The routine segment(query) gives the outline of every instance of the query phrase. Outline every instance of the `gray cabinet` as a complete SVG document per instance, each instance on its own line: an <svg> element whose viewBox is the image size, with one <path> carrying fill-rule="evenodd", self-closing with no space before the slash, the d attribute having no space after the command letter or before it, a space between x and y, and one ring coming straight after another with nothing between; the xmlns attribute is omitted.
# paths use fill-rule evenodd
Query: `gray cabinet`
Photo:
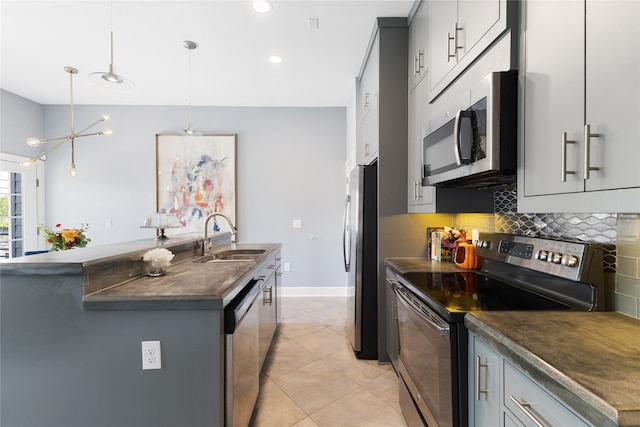
<svg viewBox="0 0 640 427"><path fill-rule="evenodd" d="M521 120L519 186L518 206L522 212L640 212L640 143L640 127L637 122L640 115L640 38L640 2L589 0L553 2L527 1L523 7L522 24L523 53L521 67Z"/></svg>
<svg viewBox="0 0 640 427"><path fill-rule="evenodd" d="M518 2L503 0L451 0L447 1L429 1L430 83L430 98L436 97L486 49L504 32L513 25L517 17L515 10Z"/></svg>
<svg viewBox="0 0 640 427"><path fill-rule="evenodd" d="M398 300L393 288L393 284L395 280L395 274L391 269L387 268L386 279L387 277L386 298L387 340L387 352L394 369L398 370L399 344L398 317Z"/></svg>
<svg viewBox="0 0 640 427"><path fill-rule="evenodd" d="M379 138L378 126L379 118L379 98L378 100L380 54L379 50L380 42L378 36L373 41L366 60L364 67L358 80L357 89L357 96L356 115L358 122L357 143L357 149L358 164L369 164L376 159L378 154Z"/></svg>
<svg viewBox="0 0 640 427"><path fill-rule="evenodd" d="M277 286L277 276L279 273L279 252L278 255L270 260L268 265L262 270L258 276L260 283L260 294L254 304L258 304L259 328L258 336L260 368L261 368L268 352L277 328L278 322Z"/></svg>
<svg viewBox="0 0 640 427"><path fill-rule="evenodd" d="M518 427L529 426L563 427L567 426L584 427L593 426L574 411L565 403L551 393L474 334L469 332L469 425L478 427L491 426Z"/></svg>
<svg viewBox="0 0 640 427"><path fill-rule="evenodd" d="M469 364L468 368L469 376L469 384L470 420L468 424L478 426L500 426L499 422L501 414L500 401L500 388L501 380L500 357L497 352L492 349L475 335L470 334L469 343Z"/></svg>
<svg viewBox="0 0 640 427"><path fill-rule="evenodd" d="M417 8L411 20L409 29L408 38L409 49L408 54L408 72L409 90L412 91L415 87L429 72L428 41L429 41L428 22L428 13L429 7L426 2L420 0L416 2Z"/></svg>

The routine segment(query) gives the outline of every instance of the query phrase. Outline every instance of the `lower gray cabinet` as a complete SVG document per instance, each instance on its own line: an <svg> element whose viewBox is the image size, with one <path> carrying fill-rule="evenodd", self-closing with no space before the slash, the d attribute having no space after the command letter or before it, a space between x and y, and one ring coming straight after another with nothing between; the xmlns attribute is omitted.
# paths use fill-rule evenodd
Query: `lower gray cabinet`
<svg viewBox="0 0 640 427"><path fill-rule="evenodd" d="M470 373L469 384L469 399L470 425L481 426L500 426L499 420L501 416L500 405L500 379L501 375L500 366L501 359L498 353L492 349L475 335L470 334L469 341L469 363L468 372Z"/></svg>
<svg viewBox="0 0 640 427"><path fill-rule="evenodd" d="M584 427L593 426L574 411L566 404L551 393L474 334L469 332L469 425L478 427L493 426L516 427L566 427Z"/></svg>
<svg viewBox="0 0 640 427"><path fill-rule="evenodd" d="M387 269L386 278L387 276L386 297L386 310L387 328L386 332L387 344L387 352L390 360L395 370L398 371L399 342L398 335L398 300L393 288L395 273L389 269Z"/></svg>
<svg viewBox="0 0 640 427"><path fill-rule="evenodd" d="M268 352L276 330L278 322L278 316L276 280L279 270L279 256L278 254L261 273L259 277L261 290L261 294L254 303L259 305L259 345L260 367L261 369Z"/></svg>

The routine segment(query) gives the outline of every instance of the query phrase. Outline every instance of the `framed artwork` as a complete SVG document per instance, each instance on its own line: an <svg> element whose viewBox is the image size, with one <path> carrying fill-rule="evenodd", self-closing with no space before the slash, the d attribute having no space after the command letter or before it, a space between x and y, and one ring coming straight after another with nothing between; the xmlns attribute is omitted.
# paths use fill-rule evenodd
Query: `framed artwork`
<svg viewBox="0 0 640 427"><path fill-rule="evenodd" d="M225 212L236 224L236 199L237 165L236 148L237 134L219 135L188 136L173 134L156 134L156 207L158 212L166 211L168 215L177 217L183 228L168 229L166 234L176 234L188 232L203 232L204 223L208 215L215 212ZM229 230L228 224L220 217L216 217L209 225L213 224L213 230Z"/></svg>

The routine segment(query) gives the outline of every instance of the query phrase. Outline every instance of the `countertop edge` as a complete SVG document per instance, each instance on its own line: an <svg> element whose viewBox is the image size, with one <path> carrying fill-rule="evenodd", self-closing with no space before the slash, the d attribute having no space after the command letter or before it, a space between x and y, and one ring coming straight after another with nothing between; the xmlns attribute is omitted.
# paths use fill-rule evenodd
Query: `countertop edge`
<svg viewBox="0 0 640 427"><path fill-rule="evenodd" d="M82 304L86 311L115 311L138 310L222 310L242 289L241 285L245 285L260 271L266 267L268 263L282 248L282 243L233 243L235 244L219 246L216 250L223 250L228 246L239 247L258 247L266 249L265 253L258 258L251 268L235 277L235 282L220 294L202 295L125 295L115 296L103 295L109 290L142 279L138 277L118 284L110 288L83 296ZM192 260L185 260L184 263L190 263Z"/></svg>
<svg viewBox="0 0 640 427"><path fill-rule="evenodd" d="M559 398L567 405L590 422L599 427L614 427L619 425L620 415L618 410L534 354L518 343L507 337L469 312L465 317L464 322L468 329L497 350L510 362L530 375L535 380L540 383L550 392Z"/></svg>

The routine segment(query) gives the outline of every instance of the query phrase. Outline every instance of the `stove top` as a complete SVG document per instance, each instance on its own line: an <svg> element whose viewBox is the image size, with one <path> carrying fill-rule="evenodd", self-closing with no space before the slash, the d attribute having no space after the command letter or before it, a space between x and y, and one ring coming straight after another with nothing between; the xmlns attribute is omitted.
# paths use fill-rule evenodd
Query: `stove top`
<svg viewBox="0 0 640 427"><path fill-rule="evenodd" d="M604 292L602 258L602 247L588 243L560 241L496 233L484 233L476 245L476 253L484 258L481 271L437 272L409 272L401 276L401 282L442 317L449 322L462 321L465 313L482 310L595 310L604 306Z"/></svg>

